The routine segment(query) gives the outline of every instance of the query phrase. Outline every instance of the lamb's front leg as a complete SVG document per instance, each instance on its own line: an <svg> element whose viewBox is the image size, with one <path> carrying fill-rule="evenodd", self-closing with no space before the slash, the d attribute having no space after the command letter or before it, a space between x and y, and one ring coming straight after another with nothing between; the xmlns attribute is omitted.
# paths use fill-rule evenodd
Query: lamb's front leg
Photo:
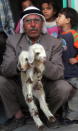
<svg viewBox="0 0 78 131"><path fill-rule="evenodd" d="M31 69L29 70L27 70L26 74L25 72L21 72L22 88L23 94L25 99L28 99L28 101L32 101L33 97L32 93L33 83L33 70Z"/></svg>
<svg viewBox="0 0 78 131"><path fill-rule="evenodd" d="M42 83L41 82L40 80L38 83L38 91L36 91L37 95L36 96L39 101L40 105L40 107L50 122L54 122L56 120L54 116L49 109L45 99L45 94Z"/></svg>
<svg viewBox="0 0 78 131"><path fill-rule="evenodd" d="M33 100L33 96L32 92L33 84L31 83L26 83L26 88L27 94L26 98L28 102L31 102Z"/></svg>
<svg viewBox="0 0 78 131"><path fill-rule="evenodd" d="M32 91L32 84L28 83L26 83L25 80L22 86L22 90L25 100L27 99L30 103L31 102L33 98Z"/></svg>
<svg viewBox="0 0 78 131"><path fill-rule="evenodd" d="M29 111L31 115L32 116L34 121L36 125L39 129L42 129L44 126L43 122L41 121L38 114L38 110L36 105L35 104L33 100L32 100L30 103L27 99L26 102L29 108Z"/></svg>

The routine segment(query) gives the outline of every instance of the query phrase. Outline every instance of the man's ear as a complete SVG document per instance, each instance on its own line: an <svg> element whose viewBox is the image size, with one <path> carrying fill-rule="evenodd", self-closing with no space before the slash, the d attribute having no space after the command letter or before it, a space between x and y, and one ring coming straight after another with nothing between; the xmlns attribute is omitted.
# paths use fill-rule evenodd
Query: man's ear
<svg viewBox="0 0 78 131"><path fill-rule="evenodd" d="M47 32L46 22L45 21L42 25L42 33L46 34Z"/></svg>

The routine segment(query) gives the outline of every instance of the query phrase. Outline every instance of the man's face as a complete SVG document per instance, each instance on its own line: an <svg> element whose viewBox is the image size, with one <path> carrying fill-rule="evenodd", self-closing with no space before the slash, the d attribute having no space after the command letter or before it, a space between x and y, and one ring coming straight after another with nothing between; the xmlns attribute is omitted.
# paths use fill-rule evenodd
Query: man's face
<svg viewBox="0 0 78 131"><path fill-rule="evenodd" d="M31 14L27 16L26 16L23 21L24 25L23 23L24 29L24 30L30 39L36 39L40 36L41 30L42 32L43 21L40 16L39 16L35 14Z"/></svg>

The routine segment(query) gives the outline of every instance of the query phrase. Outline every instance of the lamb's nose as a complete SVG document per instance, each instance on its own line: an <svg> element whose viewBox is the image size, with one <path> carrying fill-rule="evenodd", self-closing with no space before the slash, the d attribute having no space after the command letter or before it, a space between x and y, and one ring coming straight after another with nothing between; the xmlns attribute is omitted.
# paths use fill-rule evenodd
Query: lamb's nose
<svg viewBox="0 0 78 131"><path fill-rule="evenodd" d="M24 70L21 66L21 71L23 71Z"/></svg>

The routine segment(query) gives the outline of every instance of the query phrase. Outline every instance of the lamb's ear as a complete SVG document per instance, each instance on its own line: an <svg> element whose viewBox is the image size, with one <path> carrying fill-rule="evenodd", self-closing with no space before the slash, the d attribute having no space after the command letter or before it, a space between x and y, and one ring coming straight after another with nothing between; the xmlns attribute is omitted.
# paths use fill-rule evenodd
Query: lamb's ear
<svg viewBox="0 0 78 131"><path fill-rule="evenodd" d="M18 61L17 65L17 69L20 71L21 71L20 64Z"/></svg>
<svg viewBox="0 0 78 131"><path fill-rule="evenodd" d="M31 64L35 61L34 60L35 55L32 49L30 47L29 49L29 56L28 60L29 64Z"/></svg>

